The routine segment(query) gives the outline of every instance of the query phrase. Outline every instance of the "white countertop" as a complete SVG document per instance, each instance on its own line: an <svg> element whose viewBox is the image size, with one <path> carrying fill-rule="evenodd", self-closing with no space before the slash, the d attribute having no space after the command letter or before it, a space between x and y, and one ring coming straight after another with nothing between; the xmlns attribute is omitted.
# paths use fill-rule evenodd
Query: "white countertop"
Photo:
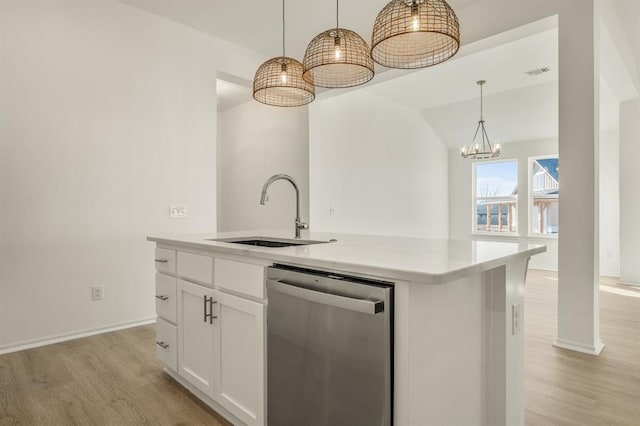
<svg viewBox="0 0 640 426"><path fill-rule="evenodd" d="M147 240L156 242L162 246L170 245L209 250L213 252L243 256L311 267L326 268L345 272L372 275L380 277L433 284L442 284L461 277L487 270L546 251L546 246L535 244L473 240L428 239L388 236L303 232L302 239L328 241L335 238L336 242L277 248L258 247L210 240L218 238L253 237L270 237L292 239L291 231L261 230L173 236L148 236Z"/></svg>

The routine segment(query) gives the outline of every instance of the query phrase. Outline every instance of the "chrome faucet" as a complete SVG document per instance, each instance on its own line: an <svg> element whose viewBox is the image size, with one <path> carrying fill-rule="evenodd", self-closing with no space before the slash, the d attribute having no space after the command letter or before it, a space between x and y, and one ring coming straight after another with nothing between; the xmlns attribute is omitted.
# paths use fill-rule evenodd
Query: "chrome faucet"
<svg viewBox="0 0 640 426"><path fill-rule="evenodd" d="M295 230L295 238L301 238L300 233L302 229L308 229L308 224L301 221L300 214L300 194L299 189L293 178L288 175L284 174L276 174L269 178L265 183L263 187L260 202L261 205L265 205L268 198L267 193L269 186L276 181L281 179L289 181L295 189L296 197L296 207Z"/></svg>

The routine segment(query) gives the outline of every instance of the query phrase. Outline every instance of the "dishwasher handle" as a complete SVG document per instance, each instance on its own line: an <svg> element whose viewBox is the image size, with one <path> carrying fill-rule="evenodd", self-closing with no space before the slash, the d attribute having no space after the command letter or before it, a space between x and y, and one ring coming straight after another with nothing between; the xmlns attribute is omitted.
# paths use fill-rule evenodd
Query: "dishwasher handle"
<svg viewBox="0 0 640 426"><path fill-rule="evenodd" d="M301 287L283 280L277 280L267 279L267 288L271 289L290 296L317 303L372 315L384 312L384 301L376 300L361 299L337 295Z"/></svg>

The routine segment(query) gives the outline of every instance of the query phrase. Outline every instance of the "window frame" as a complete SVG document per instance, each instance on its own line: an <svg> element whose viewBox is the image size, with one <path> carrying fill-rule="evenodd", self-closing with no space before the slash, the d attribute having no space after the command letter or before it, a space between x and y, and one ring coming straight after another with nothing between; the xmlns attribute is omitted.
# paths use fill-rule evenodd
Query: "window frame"
<svg viewBox="0 0 640 426"><path fill-rule="evenodd" d="M527 177L528 182L527 193L527 234L528 238L539 239L546 239L557 240L559 237L559 228L557 233L537 233L533 231L533 226L535 221L532 213L533 207L533 200L534 196L533 189L533 163L535 160L554 159L559 159L559 154L552 154L550 155L532 156L527 159L528 164ZM547 197L550 198L557 199L559 204L560 198L559 192L557 197ZM558 186L559 184L559 178L558 180Z"/></svg>
<svg viewBox="0 0 640 426"><path fill-rule="evenodd" d="M519 163L518 158L502 158L494 160L472 161L472 183L471 230L471 234L475 236L510 237L520 237L520 224L518 219L519 215L519 198L520 194L519 177ZM518 193L514 196L480 197L477 196L477 167L483 165L492 163L515 163L516 167L516 183L518 186ZM500 200L502 199L515 200L515 216L517 224L516 231L507 231L501 232L477 230L477 209L478 199L493 199Z"/></svg>

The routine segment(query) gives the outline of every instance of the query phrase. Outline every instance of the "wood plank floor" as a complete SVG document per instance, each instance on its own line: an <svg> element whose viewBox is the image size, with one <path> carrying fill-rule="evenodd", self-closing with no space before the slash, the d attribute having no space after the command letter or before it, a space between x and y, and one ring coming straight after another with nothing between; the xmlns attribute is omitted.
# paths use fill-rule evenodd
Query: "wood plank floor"
<svg viewBox="0 0 640 426"><path fill-rule="evenodd" d="M155 359L154 338L155 330L153 326L144 326L0 356L0 425L230 425L226 421L162 372L162 365Z"/></svg>
<svg viewBox="0 0 640 426"><path fill-rule="evenodd" d="M163 373L161 364L154 359L154 326L145 326L0 356L0 425L229 425L224 420ZM603 279L600 295L601 315L601 336L606 346L600 358L555 348L551 345L556 333L557 275L550 272L531 270L528 277L526 301L526 425L640 425L640 288L616 285L613 279Z"/></svg>
<svg viewBox="0 0 640 426"><path fill-rule="evenodd" d="M526 372L526 425L640 425L640 288L617 285L615 279L602 277L600 289L600 332L605 348L599 357L574 352L553 347L552 342L556 337L557 315L557 274L544 271L530 270L528 275L525 300Z"/></svg>

